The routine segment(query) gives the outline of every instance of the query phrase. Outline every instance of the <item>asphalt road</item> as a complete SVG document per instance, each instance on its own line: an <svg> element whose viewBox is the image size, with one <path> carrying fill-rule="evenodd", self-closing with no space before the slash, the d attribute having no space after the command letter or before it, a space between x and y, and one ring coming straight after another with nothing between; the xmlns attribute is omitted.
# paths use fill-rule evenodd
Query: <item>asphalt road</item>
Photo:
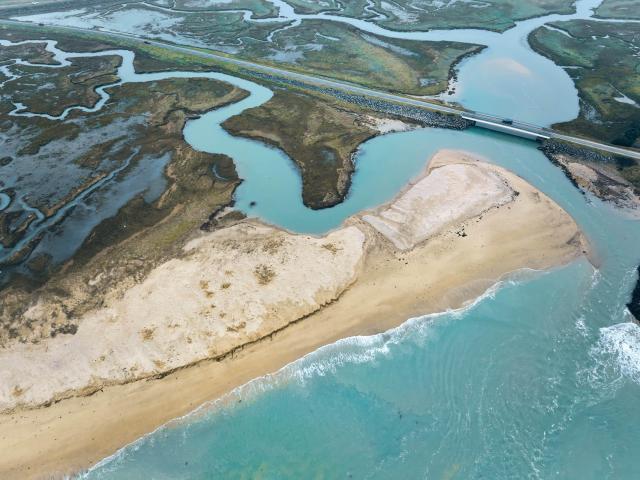
<svg viewBox="0 0 640 480"><path fill-rule="evenodd" d="M55 27L67 30L85 32L97 32L116 39L124 39L152 45L178 52L215 60L219 62L241 67L247 70L278 76L322 87L338 89L350 93L388 101L403 105L428 109L434 111L463 116L467 119L477 121L479 127L498 130L504 133L518 136L550 138L564 141L585 147L601 150L612 154L625 156L640 160L640 151L615 146L595 141L560 133L548 128L529 124L512 118L509 124L505 124L503 118L486 114L459 109L443 105L423 99L410 97L372 89L328 78L295 72L288 70L239 59L232 56L222 55L202 51L191 47L172 44L146 38L140 35L118 33L105 30L92 30L75 27ZM6 24L25 25L24 21L0 20L0 24Z"/></svg>

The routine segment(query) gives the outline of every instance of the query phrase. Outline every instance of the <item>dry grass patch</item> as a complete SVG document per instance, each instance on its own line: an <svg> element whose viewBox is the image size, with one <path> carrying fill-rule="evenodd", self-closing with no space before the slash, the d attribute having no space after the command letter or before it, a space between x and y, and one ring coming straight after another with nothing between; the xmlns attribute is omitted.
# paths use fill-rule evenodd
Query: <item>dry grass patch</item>
<svg viewBox="0 0 640 480"><path fill-rule="evenodd" d="M272 255L278 252L280 248L283 244L285 239L281 238L277 238L279 239L271 239L266 242L263 246L263 251Z"/></svg>
<svg viewBox="0 0 640 480"><path fill-rule="evenodd" d="M214 293L210 290L209 289L209 282L205 280L201 280L199 283L200 288L205 294L207 298L209 298L213 297Z"/></svg>
<svg viewBox="0 0 640 480"><path fill-rule="evenodd" d="M275 271L268 266L263 264L258 265L254 271L254 274L258 281L259 285L266 285L270 283L276 275Z"/></svg>
<svg viewBox="0 0 640 480"><path fill-rule="evenodd" d="M165 368L166 364L166 363L160 360L153 360L153 362L155 366L158 370L162 370Z"/></svg>
<svg viewBox="0 0 640 480"><path fill-rule="evenodd" d="M141 336L144 341L148 341L152 340L155 332L155 328L145 328L140 331Z"/></svg>
<svg viewBox="0 0 640 480"><path fill-rule="evenodd" d="M227 326L226 330L229 332L237 333L238 332L246 327L246 321L242 321L237 324Z"/></svg>
<svg viewBox="0 0 640 480"><path fill-rule="evenodd" d="M322 247L330 252L334 255L341 249L334 244L332 243L326 243L328 244L323 244Z"/></svg>

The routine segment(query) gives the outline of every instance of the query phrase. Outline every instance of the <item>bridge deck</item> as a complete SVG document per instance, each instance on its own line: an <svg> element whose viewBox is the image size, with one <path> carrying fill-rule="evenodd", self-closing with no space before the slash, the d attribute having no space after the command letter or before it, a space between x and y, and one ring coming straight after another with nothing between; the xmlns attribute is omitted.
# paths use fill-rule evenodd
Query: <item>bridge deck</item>
<svg viewBox="0 0 640 480"><path fill-rule="evenodd" d="M541 132L541 129L527 128L523 128L519 127L517 122L510 124L506 124L501 121L495 121L480 119L470 115L461 114L461 117L467 120L473 121L479 127L501 132L530 139L547 139L551 138L550 136Z"/></svg>

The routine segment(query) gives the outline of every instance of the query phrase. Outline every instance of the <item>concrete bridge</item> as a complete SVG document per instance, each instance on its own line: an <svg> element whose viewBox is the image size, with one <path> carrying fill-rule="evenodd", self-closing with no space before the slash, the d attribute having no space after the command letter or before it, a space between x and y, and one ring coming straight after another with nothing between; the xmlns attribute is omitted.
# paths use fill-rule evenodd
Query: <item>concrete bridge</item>
<svg viewBox="0 0 640 480"><path fill-rule="evenodd" d="M477 127L483 128L524 138L534 140L542 140L551 138L549 134L545 133L543 128L531 126L507 119L495 118L488 119L483 115L481 116L468 113L464 113L460 115L465 120L473 121Z"/></svg>

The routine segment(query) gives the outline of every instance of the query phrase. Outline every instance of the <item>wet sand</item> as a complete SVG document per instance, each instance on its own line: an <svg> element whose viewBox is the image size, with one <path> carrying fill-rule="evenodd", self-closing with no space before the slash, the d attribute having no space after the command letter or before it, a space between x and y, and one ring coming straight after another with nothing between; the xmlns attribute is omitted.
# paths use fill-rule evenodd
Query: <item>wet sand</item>
<svg viewBox="0 0 640 480"><path fill-rule="evenodd" d="M414 186L429 176L414 181L391 204L349 219L346 223L361 230L366 236L366 252L356 280L335 301L266 338L254 340L232 354L216 361L207 360L179 369L164 377L105 387L90 396L69 398L44 408L22 409L0 416L0 471L2 478L48 478L86 468L169 420L189 412L202 403L219 397L252 379L272 372L321 346L349 336L375 334L396 326L411 317L458 307L477 297L497 281L512 272L526 268L541 270L564 264L587 252L588 248L575 222L551 200L518 177L498 167L483 164L515 193L507 203L502 195L494 207L457 210L472 216L463 219L453 217L434 226L430 223L427 238L423 238L426 230L402 232L415 243L402 242L402 249L395 246L393 240L373 227L374 223L362 219L365 215L378 217L409 193L416 197ZM426 173L442 166L472 164L477 161L470 155L462 152L443 151L433 159ZM453 186L439 197L440 209L464 199L465 186ZM431 215L438 204L424 196L416 205Z"/></svg>

